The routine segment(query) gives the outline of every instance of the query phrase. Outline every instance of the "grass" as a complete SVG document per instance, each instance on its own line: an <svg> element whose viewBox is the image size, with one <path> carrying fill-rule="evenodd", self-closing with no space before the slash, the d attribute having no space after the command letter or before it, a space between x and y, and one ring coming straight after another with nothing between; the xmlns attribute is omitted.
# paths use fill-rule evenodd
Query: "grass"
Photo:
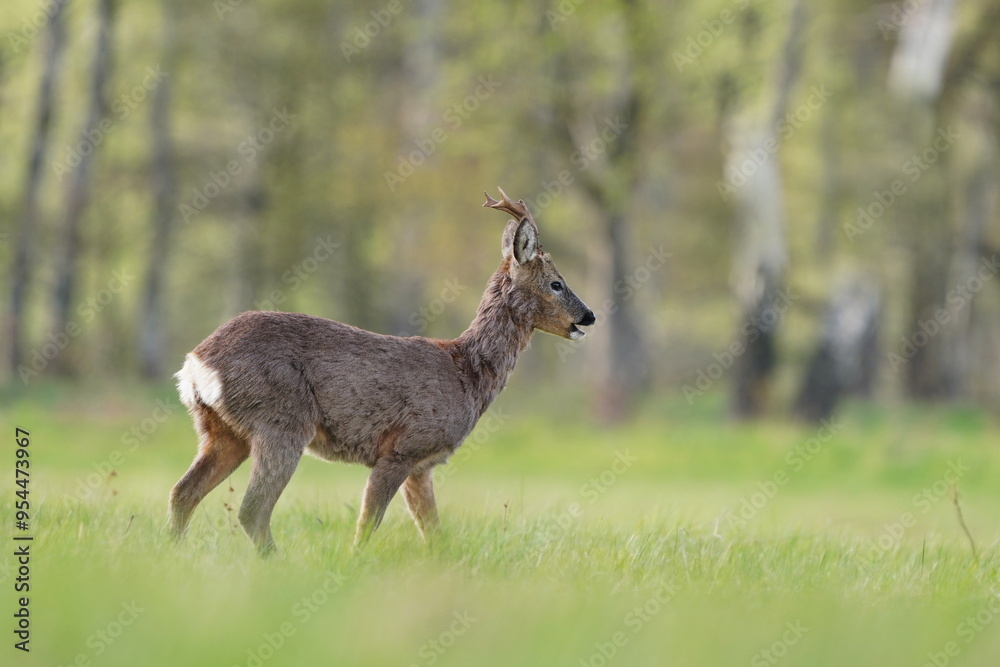
<svg viewBox="0 0 1000 667"><path fill-rule="evenodd" d="M369 548L352 553L350 540L366 469L305 459L276 509L273 527L281 552L267 561L257 559L234 519L248 473L243 468L205 500L184 543L174 545L164 534L166 494L194 456L194 437L187 418L167 387L75 390L52 386L4 401L3 422L31 430L33 524L31 652L5 665L243 665L554 665L993 665L1000 646L999 498L996 493L1000 427L981 413L960 409L901 408L883 412L856 406L825 430L780 422L740 425L720 420L717 398L690 407L681 399L656 399L625 427L605 430L580 417L576 400L502 397L492 422L485 422L437 479L444 531L431 545L422 543L398 498ZM952 480L959 484L963 513L979 550L974 558L952 502ZM13 608L12 560L3 560L3 609ZM12 502L0 505L4 525L12 525ZM13 433L2 454L13 462Z"/></svg>

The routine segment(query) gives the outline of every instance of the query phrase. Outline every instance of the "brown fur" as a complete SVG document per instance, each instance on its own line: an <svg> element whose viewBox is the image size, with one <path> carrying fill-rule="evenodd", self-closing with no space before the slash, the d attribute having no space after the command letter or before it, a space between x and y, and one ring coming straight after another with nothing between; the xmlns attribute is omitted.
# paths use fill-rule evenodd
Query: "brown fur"
<svg viewBox="0 0 1000 667"><path fill-rule="evenodd" d="M363 463L372 469L364 494L355 542L362 542L376 529L390 500L400 487L419 530L426 536L438 524L431 470L455 451L506 383L534 328L565 337L583 335L575 326L593 324L593 315L566 285L556 292L550 285L562 279L549 256L540 249L533 220L509 221L502 242L504 261L490 279L472 324L455 341L382 335L326 319L296 313L246 312L225 323L195 348L178 377L201 438L201 453L171 493L171 525L174 533L181 536L197 503L249 455L253 462L250 482L238 517L262 553L275 548L269 526L272 509L304 452L326 460Z"/></svg>
<svg viewBox="0 0 1000 667"><path fill-rule="evenodd" d="M378 459L386 458L396 454L396 447L399 442L406 432L402 425L397 425L392 427L388 430L379 438L377 448L377 455Z"/></svg>
<svg viewBox="0 0 1000 667"><path fill-rule="evenodd" d="M172 526L175 531L183 530L195 508L206 495L248 458L250 449L246 441L235 433L215 412L203 405L198 405L193 411L196 428L200 436L199 453L190 469L171 492Z"/></svg>

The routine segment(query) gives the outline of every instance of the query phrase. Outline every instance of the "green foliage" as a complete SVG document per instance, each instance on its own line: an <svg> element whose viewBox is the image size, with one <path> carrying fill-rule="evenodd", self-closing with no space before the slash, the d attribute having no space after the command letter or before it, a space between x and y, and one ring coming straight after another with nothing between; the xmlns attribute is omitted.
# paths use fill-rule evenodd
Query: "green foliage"
<svg viewBox="0 0 1000 667"><path fill-rule="evenodd" d="M499 185L532 203L546 246L558 255L561 268L588 303L603 304L623 277L607 275L608 244L588 182L600 183L627 215L627 265L638 269L652 248L672 253L666 269L654 272L633 295L653 354L656 386L680 387L734 340L731 275L733 204L718 191L732 120L763 115L773 96L791 3L732 0L676 3L551 0L513 3L343 2L325 5L294 0L179 2L174 40L169 42L162 5L119 3L108 97L111 126L98 148L74 307L101 292L116 269L137 276L71 343L79 371L116 377L135 374L138 311L150 255L152 198L149 70L163 69L171 86L170 133L175 148L178 210L169 246L164 308L168 367L227 316L249 307L304 311L393 334L457 335L470 320L482 286L496 262L500 223L478 209L481 190ZM912 234L908 215L892 210L857 238L844 232L871 198L900 175L900 166L918 147L900 128L900 105L886 92L885 77L901 23L885 28L868 4L845 1L807 7L801 72L789 96L788 113L802 111L817 86L830 97L779 138L790 260L786 283L802 297L781 333L779 355L796 378L813 343L821 304L841 276L863 270L886 287L885 339L892 349L913 320L908 308ZM29 357L50 335L51 288L67 176L56 169L79 144L94 33L94 0L80 0L67 9L68 38L40 198L42 208L26 316ZM0 233L15 241L43 56L42 7L20 0L0 8L7 35L0 128L6 158L0 164ZM952 154L958 192L988 139L981 121L995 102L974 76L940 114L966 138ZM620 139L597 145L600 129L620 116L630 87L636 91L631 156L623 165L608 159ZM954 39L956 54L981 42L979 15L992 5L985 1L962 5ZM466 287L444 311L419 332L412 315L437 297L450 279ZM289 126L250 154L240 149L283 108L294 117ZM339 244L336 252L304 273L302 267L325 237ZM975 301L985 323L999 307L995 291L987 290ZM555 373L570 375L550 345L536 346ZM0 243L0 273L9 274L13 243ZM987 82L995 54L986 47L977 62ZM981 377L974 391L987 396L993 384ZM887 387L896 388L901 375L886 373ZM230 182L210 198L217 178ZM594 367L597 351L580 353ZM901 3L883 8L895 17ZM995 237L993 219L983 236Z"/></svg>

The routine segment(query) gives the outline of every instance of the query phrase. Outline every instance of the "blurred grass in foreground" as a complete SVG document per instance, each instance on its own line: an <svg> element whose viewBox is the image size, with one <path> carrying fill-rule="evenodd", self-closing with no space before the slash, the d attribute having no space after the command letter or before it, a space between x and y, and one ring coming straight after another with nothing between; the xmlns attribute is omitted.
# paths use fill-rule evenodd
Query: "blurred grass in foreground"
<svg viewBox="0 0 1000 667"><path fill-rule="evenodd" d="M28 399L12 395L0 411L11 432L2 451L13 462L13 424L31 431L33 501L32 652L16 664L300 665L321 661L357 665L655 664L850 665L993 664L1000 646L998 565L1000 428L984 416L964 409L914 408L875 412L857 405L823 431L779 421L741 426L720 420L718 397L692 407L676 396L651 401L632 424L614 430L596 427L571 402L516 395L501 398L493 415L437 476L444 533L431 546L420 542L400 499L394 500L386 521L364 553L352 554L349 544L366 469L305 459L278 505L272 526L282 553L269 561L258 560L234 519L248 474L245 466L204 501L183 544L173 545L164 534L167 492L193 458L196 438L170 387L74 390L44 385ZM963 514L980 550L975 560L952 503L951 481L960 487ZM14 604L9 555L4 562L4 609ZM12 503L3 503L0 515L11 526Z"/></svg>

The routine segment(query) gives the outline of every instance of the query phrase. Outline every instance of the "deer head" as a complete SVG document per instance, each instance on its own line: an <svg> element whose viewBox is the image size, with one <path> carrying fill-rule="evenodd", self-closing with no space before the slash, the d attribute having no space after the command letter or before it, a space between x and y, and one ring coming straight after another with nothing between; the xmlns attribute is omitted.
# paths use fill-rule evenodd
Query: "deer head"
<svg viewBox="0 0 1000 667"><path fill-rule="evenodd" d="M538 238L538 228L523 200L513 201L498 187L502 200L496 201L486 193L486 201L482 206L499 210L514 216L507 224L503 235L502 252L514 289L519 290L529 306L532 328L573 340L581 338L586 334L578 327L593 325L596 319L592 311L575 295L557 269L548 253L543 250Z"/></svg>

